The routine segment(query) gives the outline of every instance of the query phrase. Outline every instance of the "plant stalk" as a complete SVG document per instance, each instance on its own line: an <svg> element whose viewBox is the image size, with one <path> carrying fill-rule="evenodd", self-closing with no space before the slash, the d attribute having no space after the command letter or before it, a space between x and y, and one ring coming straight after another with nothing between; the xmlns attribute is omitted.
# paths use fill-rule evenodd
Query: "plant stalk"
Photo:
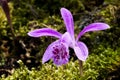
<svg viewBox="0 0 120 80"><path fill-rule="evenodd" d="M14 41L15 35L12 23L10 16L10 11L7 0L0 0L0 3L4 11L7 18L7 20L9 24L11 31L11 33Z"/></svg>
<svg viewBox="0 0 120 80"><path fill-rule="evenodd" d="M80 76L84 75L83 74L83 63L80 59L79 62L79 64Z"/></svg>
<svg viewBox="0 0 120 80"><path fill-rule="evenodd" d="M16 49L14 48L16 48L15 45L15 38L16 38L14 30L12 23L12 21L10 15L10 11L7 0L0 0L0 5L2 6L2 10L3 9L7 19L8 23L10 27L11 33L11 35L13 39L13 44L12 42L13 46L13 51L12 51L14 55Z"/></svg>

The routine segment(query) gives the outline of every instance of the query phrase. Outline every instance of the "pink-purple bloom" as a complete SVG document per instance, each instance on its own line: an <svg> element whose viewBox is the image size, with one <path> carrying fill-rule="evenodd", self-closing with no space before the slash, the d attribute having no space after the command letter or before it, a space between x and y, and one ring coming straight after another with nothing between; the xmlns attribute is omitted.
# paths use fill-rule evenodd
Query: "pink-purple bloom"
<svg viewBox="0 0 120 80"><path fill-rule="evenodd" d="M80 32L76 38L75 39L74 32L74 26L73 17L70 11L65 8L61 8L61 14L64 21L65 27L66 25L66 30L67 30L64 34L60 33L57 31L53 29L49 28L43 28L34 30L29 32L28 35L32 37L50 36L53 36L59 39L55 41L49 45L44 54L42 59L42 63L44 63L49 60L52 59L55 65L56 64L57 66L68 63L70 55L69 57L69 47L73 49L78 59L82 61L85 61L88 56L88 49L84 42L79 41L79 38L85 33L91 31L95 31L104 30L110 28L106 23L96 22L98 23L93 23L87 26Z"/></svg>

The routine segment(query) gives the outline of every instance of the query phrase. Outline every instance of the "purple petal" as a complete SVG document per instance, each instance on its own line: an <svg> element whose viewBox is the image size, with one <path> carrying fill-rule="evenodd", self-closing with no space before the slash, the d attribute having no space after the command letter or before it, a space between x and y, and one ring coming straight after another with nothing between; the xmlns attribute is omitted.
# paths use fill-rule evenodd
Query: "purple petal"
<svg viewBox="0 0 120 80"><path fill-rule="evenodd" d="M107 24L105 23L101 23L99 22L97 23L93 23L85 27L79 34L77 38L77 40L85 33L91 31L95 31L104 30L109 28L111 27Z"/></svg>
<svg viewBox="0 0 120 80"><path fill-rule="evenodd" d="M77 56L79 60L85 61L88 56L88 49L86 45L82 42L78 42L78 43L74 48L73 46L76 56Z"/></svg>
<svg viewBox="0 0 120 80"><path fill-rule="evenodd" d="M67 31L68 31L73 38L74 35L74 26L73 17L70 11L65 8L61 8L61 11L60 9L62 17L66 26Z"/></svg>
<svg viewBox="0 0 120 80"><path fill-rule="evenodd" d="M67 32L65 32L62 36L60 40L62 41L60 42L62 42L69 46L72 42L72 39L69 33Z"/></svg>
<svg viewBox="0 0 120 80"><path fill-rule="evenodd" d="M48 60L52 58L53 55L52 50L52 46L58 43L58 40L54 42L49 45L44 54L42 59L42 63L44 63L48 61Z"/></svg>
<svg viewBox="0 0 120 80"><path fill-rule="evenodd" d="M53 36L59 38L63 35L57 31L54 30L49 28L43 28L41 29L37 29L29 32L28 35L34 37L49 36Z"/></svg>

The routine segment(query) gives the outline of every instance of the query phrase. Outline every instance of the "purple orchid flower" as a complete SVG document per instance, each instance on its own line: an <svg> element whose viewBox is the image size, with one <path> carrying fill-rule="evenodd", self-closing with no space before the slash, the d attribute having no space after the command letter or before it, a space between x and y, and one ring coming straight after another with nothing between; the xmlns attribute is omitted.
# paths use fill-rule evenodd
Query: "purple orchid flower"
<svg viewBox="0 0 120 80"><path fill-rule="evenodd" d="M95 31L104 30L110 28L109 25L108 25L104 23L99 22L97 23L93 23L87 26L80 32L76 38L75 39L74 32L74 26L73 17L70 11L65 8L61 8L61 14L63 19L66 26L67 32L66 32L63 34L62 34L57 31L50 28L47 28L37 29L29 32L28 35L34 37L49 36L53 36L59 39L55 41L49 45L44 54L42 59L42 63L44 63L49 60L52 59L55 65L56 64L57 66L68 63L70 55L69 57L69 47L71 47L74 51L79 60L84 61L85 61L88 56L88 50L87 46L83 43L84 42L78 41L81 36L85 33L91 31Z"/></svg>

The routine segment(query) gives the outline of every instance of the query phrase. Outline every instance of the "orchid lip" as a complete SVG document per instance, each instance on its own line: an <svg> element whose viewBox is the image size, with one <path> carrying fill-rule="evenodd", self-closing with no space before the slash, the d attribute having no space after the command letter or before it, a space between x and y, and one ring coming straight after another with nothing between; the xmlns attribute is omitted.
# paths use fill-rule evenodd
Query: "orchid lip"
<svg viewBox="0 0 120 80"><path fill-rule="evenodd" d="M59 65L60 65L68 63L69 59L68 61L69 55L68 48L66 47L64 43L60 42L62 43L57 44L53 46L52 55L53 53L52 59L54 63L54 64Z"/></svg>

